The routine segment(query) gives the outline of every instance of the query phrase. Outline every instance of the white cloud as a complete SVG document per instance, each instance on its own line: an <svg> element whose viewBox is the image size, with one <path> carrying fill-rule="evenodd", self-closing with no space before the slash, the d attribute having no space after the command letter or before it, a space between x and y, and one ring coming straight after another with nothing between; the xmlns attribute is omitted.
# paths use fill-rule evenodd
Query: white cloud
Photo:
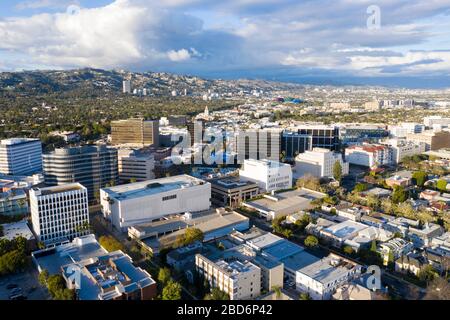
<svg viewBox="0 0 450 320"><path fill-rule="evenodd" d="M167 54L170 60L176 62L184 61L190 59L191 57L191 56L188 50L184 49L181 49L177 51L173 50L168 51Z"/></svg>
<svg viewBox="0 0 450 320"><path fill-rule="evenodd" d="M166 0L158 1L136 0L115 0L111 4L96 8L82 8L77 14L68 14L63 6L60 13L0 19L0 59L9 70L18 67L22 60L10 58L14 55L28 57L26 65L38 66L81 67L88 66L105 68L128 67L145 70L157 68L169 71L219 72L233 70L258 70L282 68L314 69L318 70L373 74L397 73L402 74L417 74L431 72L442 74L448 72L450 59L448 51L436 51L449 48L429 45L437 26L430 23L431 18L444 15L450 11L448 0L432 0L424 6L422 0L383 0L378 2L381 9L381 30L368 30L366 25L368 1L332 0L309 1L287 0L232 0L224 2L203 0ZM71 1L38 0L21 2L22 8L39 8L61 4L78 3ZM224 19L217 23L209 21L206 25L214 25L214 29L205 28L202 20L194 15L197 10L205 20ZM446 33L450 41L450 32L443 31L439 34L442 44L450 43L442 40ZM9 54L2 57L2 51Z"/></svg>

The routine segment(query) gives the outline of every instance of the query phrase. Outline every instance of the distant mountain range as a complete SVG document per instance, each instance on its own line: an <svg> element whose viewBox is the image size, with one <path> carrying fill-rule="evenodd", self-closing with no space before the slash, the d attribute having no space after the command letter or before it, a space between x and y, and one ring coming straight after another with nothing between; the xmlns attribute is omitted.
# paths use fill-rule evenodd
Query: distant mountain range
<svg viewBox="0 0 450 320"><path fill-rule="evenodd" d="M150 92L156 95L170 93L173 89L181 92L185 89L190 93L199 95L208 92L233 92L257 90L271 91L299 89L303 86L298 84L261 80L208 80L197 77L156 72L137 73L119 70L110 71L98 69L87 68L72 70L6 72L0 73L0 94L13 94L34 95L58 93L97 94L105 93L116 94L121 93L123 80L131 80L133 88L140 89L144 88L151 89Z"/></svg>

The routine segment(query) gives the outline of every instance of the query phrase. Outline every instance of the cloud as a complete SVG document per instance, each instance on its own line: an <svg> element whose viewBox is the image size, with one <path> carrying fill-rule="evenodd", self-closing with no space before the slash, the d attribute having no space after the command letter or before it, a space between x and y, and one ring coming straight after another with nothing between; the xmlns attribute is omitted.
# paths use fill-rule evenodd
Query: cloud
<svg viewBox="0 0 450 320"><path fill-rule="evenodd" d="M188 50L184 49L181 49L177 51L173 50L168 51L167 54L170 60L176 62L187 60L191 58L191 56Z"/></svg>
<svg viewBox="0 0 450 320"><path fill-rule="evenodd" d="M239 0L219 1L197 0L165 0L157 1L135 0L111 0L110 4L93 8L83 8L71 14L61 7L61 12L43 13L25 17L11 17L0 19L0 57L7 68L12 69L22 66L54 66L62 68L78 67L125 68L192 73L204 75L241 74L279 74L288 71L291 75L308 73L368 75L394 75L447 74L450 69L450 56L446 46L450 41L450 32L444 27L450 11L448 0L435 0L424 2L420 0L383 0L377 1L381 11L381 30L371 30L367 28L367 8L374 1L326 0L309 1L289 0ZM38 0L21 2L18 6L25 8L52 6L63 3L67 5L70 1ZM437 47L432 43L438 32L442 44ZM14 55L29 59L12 59Z"/></svg>
<svg viewBox="0 0 450 320"><path fill-rule="evenodd" d="M18 3L15 7L15 9L20 10L34 9L51 8L55 9L56 8L66 8L70 5L78 5L80 1L74 0L40 0L30 0L26 1L22 1Z"/></svg>

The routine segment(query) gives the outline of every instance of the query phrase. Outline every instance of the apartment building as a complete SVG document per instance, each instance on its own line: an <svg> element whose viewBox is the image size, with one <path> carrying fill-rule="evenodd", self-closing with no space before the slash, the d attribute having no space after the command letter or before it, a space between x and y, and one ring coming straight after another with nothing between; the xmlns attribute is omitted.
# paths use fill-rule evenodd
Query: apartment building
<svg viewBox="0 0 450 320"><path fill-rule="evenodd" d="M196 270L212 287L216 287L228 294L231 300L242 300L253 299L261 295L261 269L256 265L248 260L243 262L238 260L229 261L221 260L214 262L200 254L196 254L195 258Z"/></svg>
<svg viewBox="0 0 450 320"><path fill-rule="evenodd" d="M404 139L390 139L380 143L391 147L393 160L395 164L401 163L405 157L410 156L421 154L426 151L426 143L420 142L408 141Z"/></svg>
<svg viewBox="0 0 450 320"><path fill-rule="evenodd" d="M57 149L53 152L49 153L43 155L43 163L45 183L50 186L61 185L78 182L87 188L90 201L95 200L98 195L98 190L106 185L113 185L118 183L118 161L117 150L113 148L109 148L104 145L87 145L87 146Z"/></svg>
<svg viewBox="0 0 450 320"><path fill-rule="evenodd" d="M334 166L336 162L340 162L342 169L342 174L346 176L349 172L349 163L343 160L342 154L322 148L314 148L310 151L306 151L303 153L298 155L295 159L294 178L300 178L305 175L309 174L316 177L326 177L331 178L334 176L333 171Z"/></svg>
<svg viewBox="0 0 450 320"><path fill-rule="evenodd" d="M389 165L393 163L393 155L392 151L389 147L384 145L366 144L356 145L350 147L345 150L345 156L347 161L351 164L363 166L372 168L378 166Z"/></svg>
<svg viewBox="0 0 450 320"><path fill-rule="evenodd" d="M243 167L239 170L239 175L241 180L255 182L264 192L268 192L285 189L288 189L292 187L292 170L291 165L265 159L261 160L248 159L244 161Z"/></svg>
<svg viewBox="0 0 450 320"><path fill-rule="evenodd" d="M29 193L30 197L31 216L33 229L39 240L48 246L72 240L77 237L90 233L89 228L88 193L86 188L77 182L72 184L42 188L32 188Z"/></svg>
<svg viewBox="0 0 450 320"><path fill-rule="evenodd" d="M130 119L114 121L111 122L111 142L115 145L125 144L142 147L147 146L159 147L159 120L145 120L142 118L137 118L135 119Z"/></svg>
<svg viewBox="0 0 450 320"><path fill-rule="evenodd" d="M210 209L211 188L211 184L200 179L187 175L181 175L170 177L133 183L100 189L100 201L104 217L107 219L117 228L125 232L128 227L135 225L153 221L169 215L203 211Z"/></svg>
<svg viewBox="0 0 450 320"><path fill-rule="evenodd" d="M383 259L384 265L388 265L389 262L393 262L398 259L402 256L407 254L414 249L413 243L412 243L401 238L395 238L379 245L379 251ZM389 261L391 255L394 261Z"/></svg>
<svg viewBox="0 0 450 320"><path fill-rule="evenodd" d="M339 287L358 277L361 273L361 266L351 261L331 253L330 255L304 267L296 272L296 287L298 291L308 293L313 300L329 300Z"/></svg>
<svg viewBox="0 0 450 320"><path fill-rule="evenodd" d="M42 147L40 139L15 138L0 140L0 173L2 174L14 176L24 176L42 172Z"/></svg>
<svg viewBox="0 0 450 320"><path fill-rule="evenodd" d="M139 150L127 149L118 149L118 162L119 180L123 182L129 182L130 180L141 181L150 180L155 178L154 170L155 168L155 162L154 155L150 153Z"/></svg>

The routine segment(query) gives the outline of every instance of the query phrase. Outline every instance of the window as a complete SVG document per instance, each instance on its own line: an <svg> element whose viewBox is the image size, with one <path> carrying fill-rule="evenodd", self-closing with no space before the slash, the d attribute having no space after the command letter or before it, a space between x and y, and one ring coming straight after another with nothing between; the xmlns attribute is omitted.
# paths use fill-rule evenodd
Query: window
<svg viewBox="0 0 450 320"><path fill-rule="evenodd" d="M169 200L176 199L177 197L177 196L175 193L174 195L166 196L162 198L163 201L167 201Z"/></svg>

